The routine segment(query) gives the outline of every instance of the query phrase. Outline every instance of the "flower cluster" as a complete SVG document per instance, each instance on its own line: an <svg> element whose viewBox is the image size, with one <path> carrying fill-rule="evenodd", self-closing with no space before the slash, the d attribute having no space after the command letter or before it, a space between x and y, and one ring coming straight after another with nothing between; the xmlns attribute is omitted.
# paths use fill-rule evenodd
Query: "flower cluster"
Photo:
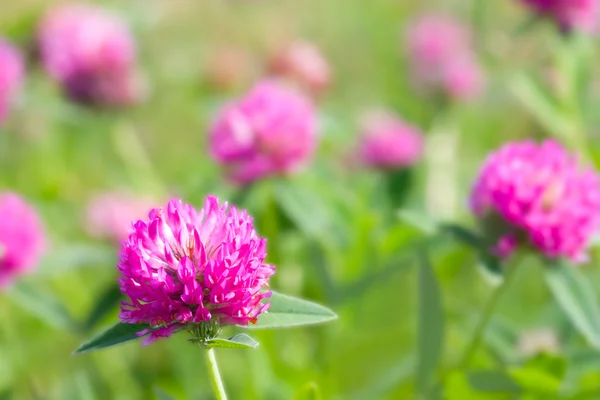
<svg viewBox="0 0 600 400"><path fill-rule="evenodd" d="M420 131L415 127L406 123L390 112L379 110L366 113L362 120L362 136L359 151L359 155L362 162L367 165L380 168L402 168L410 166L420 160L423 150L423 137Z"/></svg>
<svg viewBox="0 0 600 400"><path fill-rule="evenodd" d="M240 183L247 183L270 175L287 174L296 170L305 164L312 155L316 147L317 139L317 124L315 112L309 99L289 88L273 81L262 81L257 84L245 97L225 107L220 113L212 127L210 137L210 147L213 157L219 162L227 166L231 180Z"/></svg>
<svg viewBox="0 0 600 400"><path fill-rule="evenodd" d="M262 300L270 296L270 291L262 292L274 271L274 266L263 263L266 256L265 239L258 237L252 225L252 219L246 212L224 205L220 206L217 198L208 196L203 208L197 211L192 206L172 199L165 208L156 208L149 211L148 220L137 221L127 241L123 245L118 268L122 276L119 280L121 291L129 297L129 301L123 303L120 318L125 323L146 323L154 327L145 343L170 335L178 329L210 323L222 326L230 324L246 325L256 322L258 316L268 308L269 304L263 304Z"/></svg>
<svg viewBox="0 0 600 400"><path fill-rule="evenodd" d="M597 0L522 0L520 1L535 11L534 12L554 19L561 30L568 32L574 30L590 33L597 29L600 16L600 2Z"/></svg>
<svg viewBox="0 0 600 400"><path fill-rule="evenodd" d="M23 63L21 56L17 49L5 40L0 37L0 123L4 120L10 108L11 103L16 92L22 84L24 70Z"/></svg>
<svg viewBox="0 0 600 400"><path fill-rule="evenodd" d="M309 93L316 95L320 94L331 84L331 70L329 65L317 46L310 42L302 40L298 40L291 43L286 47L280 50L271 60L269 66L269 72L275 76L283 77L295 82Z"/></svg>
<svg viewBox="0 0 600 400"><path fill-rule="evenodd" d="M38 46L45 68L52 77L60 83L68 97L84 104L108 107L116 107L129 105L138 102L143 94L141 82L137 73L135 46L130 32L125 24L116 16L97 6L85 4L60 5L50 10L41 22L38 32Z"/></svg>
<svg viewBox="0 0 600 400"><path fill-rule="evenodd" d="M531 141L509 143L490 155L486 161L474 185L470 200L472 210L480 218L486 234L496 243L496 252L503 257L507 257L520 245L532 246L549 258L565 257L575 261L583 261L589 240L600 226L600 181L594 170L581 168L577 161L557 142L548 140L539 145Z"/></svg>
<svg viewBox="0 0 600 400"><path fill-rule="evenodd" d="M30 272L36 267L46 247L46 238L40 221L37 212L18 195L11 192L0 193L0 288L8 285L19 275Z"/></svg>
<svg viewBox="0 0 600 400"><path fill-rule="evenodd" d="M120 242L127 239L131 226L131 222L143 217L147 211L151 208L154 203L151 199L145 198L119 193L104 193L94 196L86 207L86 222L85 227L90 235L97 237L109 238L116 242Z"/></svg>
<svg viewBox="0 0 600 400"><path fill-rule="evenodd" d="M468 32L459 22L447 17L439 15L428 15L418 19L409 26L406 36L413 80L418 87L427 90L440 90L450 97L459 100L467 100L478 96L483 88L483 73L474 53Z"/></svg>

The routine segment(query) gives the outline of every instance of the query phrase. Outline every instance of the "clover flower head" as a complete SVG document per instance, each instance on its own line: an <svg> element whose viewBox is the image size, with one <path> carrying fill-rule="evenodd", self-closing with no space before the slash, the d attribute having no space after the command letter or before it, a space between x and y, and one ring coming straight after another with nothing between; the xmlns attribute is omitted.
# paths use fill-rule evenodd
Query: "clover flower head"
<svg viewBox="0 0 600 400"><path fill-rule="evenodd" d="M37 266L46 248L46 237L40 220L37 211L28 204L18 194L11 192L0 193L0 287L4 287L11 283L16 277L33 271Z"/></svg>
<svg viewBox="0 0 600 400"><path fill-rule="evenodd" d="M165 208L155 208L150 211L147 219L136 222L128 239L123 245L118 266L121 276L119 283L122 291L130 299L122 304L120 318L123 322L150 324L154 329L141 331L139 335L150 334L144 343L149 343L161 337L167 337L179 329L198 331L210 326L222 326L231 324L246 325L256 322L259 315L268 309L270 303L262 303L272 292L264 291L275 267L265 263L266 251L266 240L257 235L252 223L252 219L245 211L219 204L217 197L208 196L200 211L178 200L171 200Z"/></svg>
<svg viewBox="0 0 600 400"><path fill-rule="evenodd" d="M73 100L84 104L108 107L129 105L140 100L143 94L143 85L136 68L136 52L133 37L127 26L120 18L101 7L89 4L66 4L52 7L41 21L38 31L38 45L43 64L50 75L62 86L65 93Z"/></svg>
<svg viewBox="0 0 600 400"><path fill-rule="evenodd" d="M597 173L589 168L583 168L558 142L547 140L539 145L532 141L514 142L505 145L488 156L473 187L470 199L471 210L479 219L490 240L496 243L494 250L502 257L507 257L520 246L532 247L548 258L564 257L576 262L585 261L587 245L600 226L600 182Z"/></svg>
<svg viewBox="0 0 600 400"><path fill-rule="evenodd" d="M226 166L230 177L233 181L244 184L272 175L283 175L293 173L307 163L313 155L317 142L317 124L315 111L310 100L300 93L282 84L272 80L257 83L247 95L222 109L212 127L210 134L210 147L213 157L220 163Z"/></svg>
<svg viewBox="0 0 600 400"><path fill-rule="evenodd" d="M391 112L383 110L376 110L366 113L363 117L361 123L362 136L360 143L359 156L364 164L377 168L392 169L408 167L419 161L423 152L423 137L419 129L403 121Z"/></svg>

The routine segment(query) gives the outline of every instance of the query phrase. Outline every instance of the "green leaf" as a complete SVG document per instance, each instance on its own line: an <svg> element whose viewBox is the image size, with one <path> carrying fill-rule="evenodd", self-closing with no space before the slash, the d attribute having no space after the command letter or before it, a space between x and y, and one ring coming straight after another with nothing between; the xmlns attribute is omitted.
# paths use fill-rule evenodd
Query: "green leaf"
<svg viewBox="0 0 600 400"><path fill-rule="evenodd" d="M114 248L106 246L101 246L84 243L74 243L67 245L63 245L50 253L42 259L38 272L42 275L51 276L62 275L70 272L76 269L94 267L109 267L115 264L117 257L117 253Z"/></svg>
<svg viewBox="0 0 600 400"><path fill-rule="evenodd" d="M557 395L561 385L561 381L554 376L549 374L544 371L529 367L521 368L510 369L508 373L510 376L524 391L529 392L554 396Z"/></svg>
<svg viewBox="0 0 600 400"><path fill-rule="evenodd" d="M101 332L82 344L75 350L74 354L78 354L113 346L140 338L136 333L149 328L149 325L143 324L136 324L118 323Z"/></svg>
<svg viewBox="0 0 600 400"><path fill-rule="evenodd" d="M412 169L406 168L397 170L387 171L385 175L385 182L387 191L390 199L390 203L393 209L399 209L404 204L414 180Z"/></svg>
<svg viewBox="0 0 600 400"><path fill-rule="evenodd" d="M439 222L426 215L425 212L420 212L406 209L398 211L397 215L399 219L408 224L420 230L423 234L430 235L434 235L438 231L439 227Z"/></svg>
<svg viewBox="0 0 600 400"><path fill-rule="evenodd" d="M585 276L582 275L580 271L561 260L560 262L547 266L545 273L546 281L557 302L565 314L577 329L587 340L592 345L597 348L600 348L600 309L592 287Z"/></svg>
<svg viewBox="0 0 600 400"><path fill-rule="evenodd" d="M417 385L421 393L425 393L430 385L442 352L444 335L444 315L440 290L435 274L425 254L422 253L418 273L418 290L419 294L418 317L417 327L418 331L417 350L418 354L417 361Z"/></svg>
<svg viewBox="0 0 600 400"><path fill-rule="evenodd" d="M548 93L545 93L541 85L529 76L524 73L520 73L514 77L510 83L511 90L521 105L533 115L541 126L556 137L563 139L571 134L573 130L573 121L568 118L564 114Z"/></svg>
<svg viewBox="0 0 600 400"><path fill-rule="evenodd" d="M322 237L328 231L331 225L330 212L319 196L315 193L305 188L286 181L276 183L275 189L275 199L287 217L303 232L307 235L313 237Z"/></svg>
<svg viewBox="0 0 600 400"><path fill-rule="evenodd" d="M99 297L99 299L92 309L83 325L83 329L86 331L92 329L100 320L117 307L122 297L122 295L119 286L115 283L111 283Z"/></svg>
<svg viewBox="0 0 600 400"><path fill-rule="evenodd" d="M314 382L308 382L300 388L300 390L294 395L293 400L319 400L322 398L319 391L318 385Z"/></svg>
<svg viewBox="0 0 600 400"><path fill-rule="evenodd" d="M157 400L175 400L177 399L162 389L158 387L154 386L156 387L153 387L154 394L156 395Z"/></svg>
<svg viewBox="0 0 600 400"><path fill-rule="evenodd" d="M210 348L255 348L260 344L249 336L245 334L239 334L227 339L219 338L215 338L207 340L203 347Z"/></svg>
<svg viewBox="0 0 600 400"><path fill-rule="evenodd" d="M10 288L8 294L18 305L24 308L31 313L51 326L60 330L74 331L78 329L78 325L73 319L64 305L55 297L51 293L37 287L33 288L23 282L19 282Z"/></svg>
<svg viewBox="0 0 600 400"><path fill-rule="evenodd" d="M271 305L268 312L260 315L256 324L247 326L250 328L276 328L318 324L337 319L337 315L331 310L323 306L313 302L274 292L270 299Z"/></svg>
<svg viewBox="0 0 600 400"><path fill-rule="evenodd" d="M520 393L522 389L517 382L506 373L498 371L478 371L467 374L467 379L469 384L473 389L479 392L490 393Z"/></svg>

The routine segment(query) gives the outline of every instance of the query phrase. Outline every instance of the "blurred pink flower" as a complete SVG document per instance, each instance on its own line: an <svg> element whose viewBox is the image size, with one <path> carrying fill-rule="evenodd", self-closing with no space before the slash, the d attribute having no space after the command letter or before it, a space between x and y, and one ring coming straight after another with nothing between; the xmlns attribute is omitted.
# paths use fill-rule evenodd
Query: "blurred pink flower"
<svg viewBox="0 0 600 400"><path fill-rule="evenodd" d="M20 54L17 49L4 39L0 38L0 124L3 122L10 108L11 103L15 94L22 84L24 70L23 61Z"/></svg>
<svg viewBox="0 0 600 400"><path fill-rule="evenodd" d="M135 45L129 29L121 19L100 7L89 4L65 4L52 7L41 22L38 31L38 45L44 65L49 74L61 84L66 94L73 100L87 104L101 106L126 106L140 101L144 91L143 85L137 70Z"/></svg>
<svg viewBox="0 0 600 400"><path fill-rule="evenodd" d="M229 168L229 175L232 180L239 183L247 183L270 175L291 173L301 167L311 158L317 143L317 124L315 111L310 100L294 90L274 81L261 81L244 97L222 109L211 129L210 146L212 154L215 159Z"/></svg>
<svg viewBox="0 0 600 400"><path fill-rule="evenodd" d="M444 15L427 15L413 21L406 33L407 46L413 83L418 87L427 91L440 90L450 97L459 100L469 100L479 95L483 88L483 73L476 59L468 31L460 22Z"/></svg>
<svg viewBox="0 0 600 400"><path fill-rule="evenodd" d="M86 222L85 226L90 235L101 238L108 238L118 242L126 240L132 227L132 222L144 216L155 202L151 199L118 193L104 193L93 197L86 207Z"/></svg>
<svg viewBox="0 0 600 400"><path fill-rule="evenodd" d="M489 155L473 187L470 200L472 211L480 218L484 228L498 241L495 250L500 256L508 257L518 245L531 245L548 258L566 257L576 262L585 261L586 248L590 239L600 226L600 180L594 170L580 167L576 159L572 156L556 141L548 140L539 145L531 141L510 143Z"/></svg>
<svg viewBox="0 0 600 400"><path fill-rule="evenodd" d="M266 255L266 240L257 236L253 227L252 219L244 210L240 211L225 204L220 206L217 198L208 196L203 207L197 212L193 207L178 200L171 200L165 208L155 208L150 211L147 219L136 222L127 242L123 243L118 268L122 275L119 281L121 291L129 297L129 301L122 303L120 318L124 323L146 323L158 329L152 331L145 344L150 343L160 337L166 337L181 328L192 329L196 324L213 323L222 326L231 324L244 325L255 323L259 315L267 310L270 304L260 302L271 295L270 291L260 292L266 287L275 267L264 263ZM148 329L137 334L147 334Z"/></svg>
<svg viewBox="0 0 600 400"><path fill-rule="evenodd" d="M310 42L302 40L297 40L281 50L270 60L269 67L269 72L275 76L286 78L296 83L313 95L317 96L323 92L331 83L331 70L329 64L316 45Z"/></svg>
<svg viewBox="0 0 600 400"><path fill-rule="evenodd" d="M423 137L419 129L403 121L391 112L383 110L376 110L364 115L361 122L362 135L360 144L359 155L362 162L373 167L388 168L399 168L408 167L419 161L422 155L424 143Z"/></svg>
<svg viewBox="0 0 600 400"><path fill-rule="evenodd" d="M4 287L9 284L18 276L32 271L37 266L46 247L46 238L37 212L18 195L11 192L0 193L0 287Z"/></svg>
<svg viewBox="0 0 600 400"><path fill-rule="evenodd" d="M465 57L448 64L444 73L443 80L443 84L447 92L451 98L459 100L472 100L477 98L482 92L484 88L484 78L483 73L478 63L473 59L469 57Z"/></svg>
<svg viewBox="0 0 600 400"><path fill-rule="evenodd" d="M561 29L566 31L577 30L590 33L597 29L600 16L600 2L597 0L521 0L521 2L528 6L538 13L553 18Z"/></svg>

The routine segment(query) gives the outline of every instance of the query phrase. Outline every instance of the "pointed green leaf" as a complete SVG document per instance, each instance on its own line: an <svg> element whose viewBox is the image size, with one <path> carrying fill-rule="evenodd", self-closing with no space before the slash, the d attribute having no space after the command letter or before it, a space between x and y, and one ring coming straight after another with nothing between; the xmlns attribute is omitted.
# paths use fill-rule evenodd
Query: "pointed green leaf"
<svg viewBox="0 0 600 400"><path fill-rule="evenodd" d="M336 319L337 315L331 310L321 305L309 301L274 292L269 300L271 304L269 311L260 315L256 324L247 326L250 328L269 328L288 327L317 324L327 322Z"/></svg>
<svg viewBox="0 0 600 400"><path fill-rule="evenodd" d="M557 302L565 314L571 321L575 327L587 340L592 345L597 348L600 348L600 308L591 285L585 276L583 276L579 270L563 261L547 266L545 273L546 281Z"/></svg>
<svg viewBox="0 0 600 400"><path fill-rule="evenodd" d="M73 331L78 329L77 323L72 318L68 311L58 298L54 297L51 293L38 288L34 288L23 282L19 282L10 288L9 295L18 305L24 308L31 313L51 326L61 330L68 330Z"/></svg>
<svg viewBox="0 0 600 400"><path fill-rule="evenodd" d="M418 275L418 298L419 298L417 327L418 332L417 353L417 385L421 393L424 394L428 391L430 385L442 352L444 333L444 315L440 290L435 274L425 254L421 254Z"/></svg>
<svg viewBox="0 0 600 400"><path fill-rule="evenodd" d="M118 323L101 332L82 344L75 350L74 354L78 354L113 346L140 338L136 333L149 328L149 326L145 324L134 324Z"/></svg>
<svg viewBox="0 0 600 400"><path fill-rule="evenodd" d="M220 338L215 338L207 340L204 346L207 348L255 348L260 344L249 336L245 334L238 334L228 339Z"/></svg>

